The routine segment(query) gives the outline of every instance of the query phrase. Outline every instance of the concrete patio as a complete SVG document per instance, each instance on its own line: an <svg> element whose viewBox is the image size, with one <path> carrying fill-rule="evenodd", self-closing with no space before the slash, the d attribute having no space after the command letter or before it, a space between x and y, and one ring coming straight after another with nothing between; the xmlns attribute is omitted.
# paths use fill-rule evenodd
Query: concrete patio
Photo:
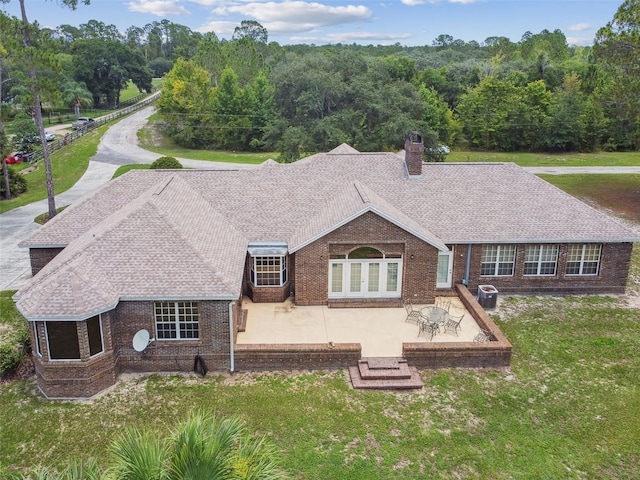
<svg viewBox="0 0 640 480"><path fill-rule="evenodd" d="M451 300L450 314L456 316L465 314L457 337L453 332L440 332L430 339L430 334L422 334L418 337L418 327L415 323L405 322L407 315L404 308L329 308L325 306L297 306L289 299L282 303L254 303L248 298L244 298L243 306L248 312L245 332L238 333L237 344L277 344L360 343L362 350L362 357L402 357L402 343L424 342L429 343L454 342L471 342L481 328L456 296L446 300ZM421 309L428 305L415 305L414 308Z"/></svg>

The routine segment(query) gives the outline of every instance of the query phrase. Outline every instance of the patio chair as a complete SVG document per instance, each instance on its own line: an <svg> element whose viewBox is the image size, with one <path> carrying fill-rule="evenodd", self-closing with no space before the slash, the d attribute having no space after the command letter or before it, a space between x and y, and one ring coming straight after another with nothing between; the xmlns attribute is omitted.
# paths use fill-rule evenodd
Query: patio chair
<svg viewBox="0 0 640 480"><path fill-rule="evenodd" d="M494 337L493 332L485 330L481 330L474 338L473 341L476 342L487 342L491 341Z"/></svg>
<svg viewBox="0 0 640 480"><path fill-rule="evenodd" d="M424 318L422 314L421 314L419 310L415 310L410 302L405 302L404 304L407 314L405 321L410 321L414 323L419 324L421 320L425 319Z"/></svg>
<svg viewBox="0 0 640 480"><path fill-rule="evenodd" d="M458 329L461 329L461 322L465 315L464 314L458 317L450 316L448 320L442 324L445 334L449 330L454 332L458 337Z"/></svg>
<svg viewBox="0 0 640 480"><path fill-rule="evenodd" d="M430 340L432 340L434 336L439 330L439 324L430 321L423 318L419 323L418 338L423 332L430 335Z"/></svg>
<svg viewBox="0 0 640 480"><path fill-rule="evenodd" d="M440 308L449 312L451 303L451 302L450 298L449 300L444 297L438 297L436 301L435 306Z"/></svg>

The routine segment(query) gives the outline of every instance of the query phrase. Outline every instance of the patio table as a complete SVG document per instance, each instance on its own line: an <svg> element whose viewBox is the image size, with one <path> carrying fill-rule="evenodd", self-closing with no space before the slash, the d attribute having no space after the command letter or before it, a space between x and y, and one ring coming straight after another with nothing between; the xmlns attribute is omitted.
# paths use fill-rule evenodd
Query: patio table
<svg viewBox="0 0 640 480"><path fill-rule="evenodd" d="M434 306L428 306L421 309L421 314L425 317L430 321L439 325L446 322L449 318L449 312L442 308Z"/></svg>

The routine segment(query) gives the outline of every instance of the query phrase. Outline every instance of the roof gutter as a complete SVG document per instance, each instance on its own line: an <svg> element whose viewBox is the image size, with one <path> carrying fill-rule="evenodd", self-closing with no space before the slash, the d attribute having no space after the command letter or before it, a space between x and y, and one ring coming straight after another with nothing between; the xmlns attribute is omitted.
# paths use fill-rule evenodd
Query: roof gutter
<svg viewBox="0 0 640 480"><path fill-rule="evenodd" d="M468 244L467 247L467 254L465 266L465 273L464 277L462 281L463 285L467 286L469 285L470 273L471 254L472 248L472 244Z"/></svg>
<svg viewBox="0 0 640 480"><path fill-rule="evenodd" d="M230 373L234 373L235 368L234 347L234 326L233 307L235 302L231 301L228 306L229 312L229 324L230 358Z"/></svg>

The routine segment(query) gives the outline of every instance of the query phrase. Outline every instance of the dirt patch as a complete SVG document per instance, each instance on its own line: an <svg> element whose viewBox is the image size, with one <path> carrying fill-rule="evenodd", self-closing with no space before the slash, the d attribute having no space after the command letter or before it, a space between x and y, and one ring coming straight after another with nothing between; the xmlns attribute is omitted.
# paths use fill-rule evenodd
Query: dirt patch
<svg viewBox="0 0 640 480"><path fill-rule="evenodd" d="M25 360L18 368L16 371L8 375L0 376L0 385L8 384L14 381L26 379L33 377L35 374L35 368L33 362L30 360Z"/></svg>

